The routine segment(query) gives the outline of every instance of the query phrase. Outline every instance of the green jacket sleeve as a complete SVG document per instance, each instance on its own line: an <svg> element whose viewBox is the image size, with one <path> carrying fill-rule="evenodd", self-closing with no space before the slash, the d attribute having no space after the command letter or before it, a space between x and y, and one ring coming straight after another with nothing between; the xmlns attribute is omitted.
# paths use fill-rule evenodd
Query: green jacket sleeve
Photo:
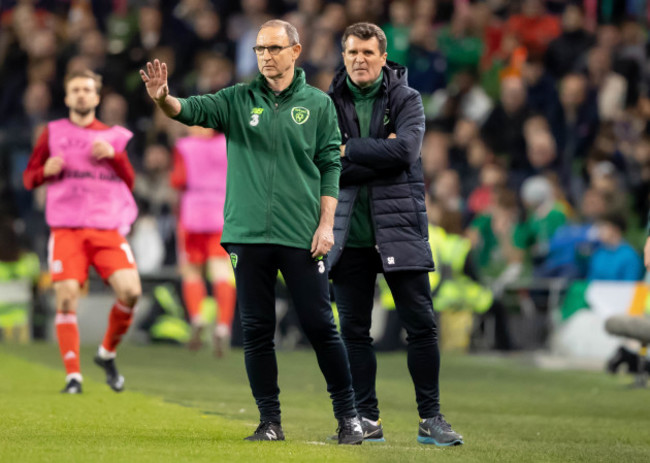
<svg viewBox="0 0 650 463"><path fill-rule="evenodd" d="M229 120L228 116L231 111L231 102L233 101L234 87L228 87L216 93L190 97L185 99L179 98L181 105L181 111L174 119L189 126L199 126L211 128L227 134L228 130Z"/></svg>
<svg viewBox="0 0 650 463"><path fill-rule="evenodd" d="M341 169L340 153L341 137L338 126L338 122L333 103L329 98L327 98L325 107L320 116L315 159L316 164L321 173L321 196L330 196L338 199L340 173Z"/></svg>

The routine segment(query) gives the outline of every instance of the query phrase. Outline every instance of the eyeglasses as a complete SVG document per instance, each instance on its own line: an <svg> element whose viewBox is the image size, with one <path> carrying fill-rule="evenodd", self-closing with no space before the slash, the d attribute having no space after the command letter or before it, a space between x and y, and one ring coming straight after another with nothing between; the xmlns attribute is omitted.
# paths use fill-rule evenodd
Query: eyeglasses
<svg viewBox="0 0 650 463"><path fill-rule="evenodd" d="M268 50L271 55L277 55L283 50L292 46L292 45L283 46L275 45L264 47L266 46L256 46L252 47L255 53L260 56L264 55L265 50Z"/></svg>

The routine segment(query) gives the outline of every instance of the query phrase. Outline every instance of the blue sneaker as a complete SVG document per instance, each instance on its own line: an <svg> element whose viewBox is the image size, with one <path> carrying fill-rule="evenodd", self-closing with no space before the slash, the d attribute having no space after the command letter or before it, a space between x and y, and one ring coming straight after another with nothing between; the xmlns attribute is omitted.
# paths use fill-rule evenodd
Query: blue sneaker
<svg viewBox="0 0 650 463"><path fill-rule="evenodd" d="M463 444L463 437L459 434L453 431L449 423L448 424L441 413L432 418L422 419L420 421L417 441L422 444L433 444L437 446L454 446Z"/></svg>

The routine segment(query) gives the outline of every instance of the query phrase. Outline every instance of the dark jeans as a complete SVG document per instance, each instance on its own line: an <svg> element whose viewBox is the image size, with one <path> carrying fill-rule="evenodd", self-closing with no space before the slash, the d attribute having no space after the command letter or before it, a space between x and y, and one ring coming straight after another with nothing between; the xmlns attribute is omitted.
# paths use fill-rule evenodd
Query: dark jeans
<svg viewBox="0 0 650 463"><path fill-rule="evenodd" d="M345 248L338 262L331 272L334 286L334 292L340 319L342 336L347 349L353 381L357 411L363 417L374 420L380 418L375 388L377 363L370 333L374 291L377 273L383 272L378 252L373 248ZM418 411L421 418L429 418L439 413L439 379L440 357L437 340L437 330L434 315L428 275L427 271L400 271L385 273L385 277L394 299L400 320L407 332L407 362L415 389Z"/></svg>
<svg viewBox="0 0 650 463"><path fill-rule="evenodd" d="M282 273L291 296L302 328L316 352L318 363L327 383L327 388L333 403L334 414L336 418L356 415L351 376L344 346L336 329L330 304L326 262L313 260L308 250L275 245L229 244L225 246L236 264L234 270L243 335L246 368L252 392L260 412L260 421L281 422L277 364L274 347L274 335L276 326L275 305L275 286L278 270Z"/></svg>

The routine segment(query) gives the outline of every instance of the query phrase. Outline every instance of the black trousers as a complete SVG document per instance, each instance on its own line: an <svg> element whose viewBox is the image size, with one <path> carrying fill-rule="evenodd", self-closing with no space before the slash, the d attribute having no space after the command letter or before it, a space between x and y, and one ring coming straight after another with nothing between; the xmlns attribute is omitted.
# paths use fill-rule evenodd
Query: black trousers
<svg viewBox="0 0 650 463"><path fill-rule="evenodd" d="M278 381L278 370L274 347L274 335L276 326L275 305L275 287L278 270L282 273L296 310L302 329L315 350L319 366L326 380L336 418L352 416L356 414L350 369L344 345L336 328L329 299L329 286L325 261L314 261L308 250L275 245L239 244L226 244L226 249L231 254L236 282L236 287L242 327L246 369L251 389L260 413L260 421L281 422Z"/></svg>
<svg viewBox="0 0 650 463"><path fill-rule="evenodd" d="M379 419L379 411L375 388L377 365L370 330L374 291L377 274L383 271L379 255L375 248L345 248L338 262L331 272L334 288L335 299L339 313L342 336L347 349L353 380L356 407L360 416L375 420ZM439 413L439 380L440 358L437 340L437 330L434 315L428 275L427 271L400 271L384 273L385 278L395 301L397 313L407 333L407 363L414 386L419 415L422 419L432 417Z"/></svg>

